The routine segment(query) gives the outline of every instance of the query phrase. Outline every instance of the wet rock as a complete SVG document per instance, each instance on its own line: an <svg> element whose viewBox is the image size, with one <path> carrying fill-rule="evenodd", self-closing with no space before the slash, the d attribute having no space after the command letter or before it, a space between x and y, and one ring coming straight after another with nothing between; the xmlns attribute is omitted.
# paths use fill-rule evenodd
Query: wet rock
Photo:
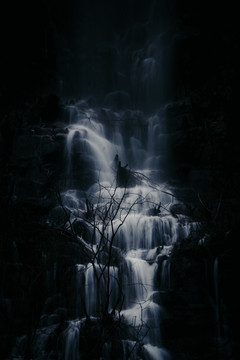
<svg viewBox="0 0 240 360"><path fill-rule="evenodd" d="M78 235L82 237L87 242L91 240L92 235L91 230L90 230L88 225L84 221L80 220L77 220L73 222L72 227L74 232Z"/></svg>
<svg viewBox="0 0 240 360"><path fill-rule="evenodd" d="M136 176L135 176L134 172L128 169L127 170L127 165L123 166L121 166L121 162L120 161L117 170L117 186L122 187L132 187L136 185L140 182Z"/></svg>
<svg viewBox="0 0 240 360"><path fill-rule="evenodd" d="M61 133L57 133L54 137L55 141L61 146L63 146L66 142L66 134Z"/></svg>
<svg viewBox="0 0 240 360"><path fill-rule="evenodd" d="M65 308L66 302L66 300L63 294L59 293L56 293L56 294L46 299L43 312L45 314L53 314L57 309L61 308Z"/></svg>
<svg viewBox="0 0 240 360"><path fill-rule="evenodd" d="M55 127L53 128L53 132L55 135L62 134L66 134L66 136L69 132L69 130L64 123L63 125L62 123L62 127Z"/></svg>
<svg viewBox="0 0 240 360"><path fill-rule="evenodd" d="M61 317L57 314L51 314L49 315L42 315L40 319L39 326L41 327L45 327L55 325L59 323L61 319Z"/></svg>
<svg viewBox="0 0 240 360"><path fill-rule="evenodd" d="M186 205L187 204L181 203L177 203L170 206L170 211L173 216L175 216L179 214L183 215L190 216L192 215L191 208Z"/></svg>
<svg viewBox="0 0 240 360"><path fill-rule="evenodd" d="M51 136L53 132L53 129L52 128L40 127L35 127L32 129L32 133L36 135L43 136L47 136L45 135Z"/></svg>

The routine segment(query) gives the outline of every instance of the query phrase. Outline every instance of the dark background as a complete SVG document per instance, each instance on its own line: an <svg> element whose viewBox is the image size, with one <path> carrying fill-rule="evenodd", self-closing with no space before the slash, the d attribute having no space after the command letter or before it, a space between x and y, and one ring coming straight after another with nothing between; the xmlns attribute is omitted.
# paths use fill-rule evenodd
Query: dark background
<svg viewBox="0 0 240 360"><path fill-rule="evenodd" d="M237 60L238 37L236 11L230 2L227 6L220 3L216 5L207 1L195 2L170 0L172 1L98 1L94 0L42 1L7 2L1 12L1 57L2 61L1 72L1 93L5 100L18 101L49 91L57 91L60 95L81 97L89 95L95 96L101 101L108 92L121 89L131 93L135 91L129 83L130 59L134 50L142 48L160 33L163 39L161 45L164 52L162 69L164 76L162 87L164 91L161 95L166 99L173 98L183 86L189 89L195 89L210 83L216 86L221 82L234 82ZM116 74L120 69L128 79L122 85ZM158 102L164 101L159 97Z"/></svg>
<svg viewBox="0 0 240 360"><path fill-rule="evenodd" d="M180 186L179 194L183 197L185 186L193 191L196 197L191 197L188 191L185 199L188 204L201 210L198 216L205 226L203 230L211 235L204 254L195 251L194 240L191 249L184 245L175 255L176 293L165 302L173 316L166 325L164 339L168 347L174 349L177 360L183 352L183 359L203 359L205 354L200 338L208 325L208 313L204 307L203 316L195 309L190 309L188 295L183 295L181 306L177 308L179 297L182 293L182 281L191 294L197 295L199 290L198 281L202 276L198 271L198 265L207 259L211 265L218 256L221 270L221 294L223 301L223 323L232 329L228 339L232 350L226 352L232 360L239 346L235 326L237 275L236 246L239 240L239 190L240 176L239 172L238 87L238 58L239 44L238 13L231 1L226 3L205 1L166 0L158 1L37 0L33 1L6 2L1 7L0 129L1 211L1 274L3 293L14 302L12 313L4 310L1 320L1 329L4 333L3 342L5 354L9 353L16 336L20 336L35 327L44 302L44 281L40 279L29 289L28 281L34 273L38 274L39 251L47 248L45 232L41 228L39 219L49 210L40 206L42 194L31 203L25 202L24 194L28 195L27 181L32 182L30 168L17 162L21 154L13 153L14 145L32 124L39 130L42 122L48 125L58 119L60 99L91 97L92 104L101 106L107 104L111 106L139 108L151 114L167 102L173 104L166 112L166 130L170 135L177 130L180 134L177 139L171 136L169 154L171 164L168 175L171 182ZM138 56L146 56L152 44L155 57L159 60L157 69L161 75L160 81L155 81L148 95L139 87L138 76L132 79L132 65ZM57 163L55 153L47 159L40 159L40 165L49 164L57 169L54 173L57 177L61 163ZM14 259L14 243L17 244L24 270L19 271ZM23 198L23 202L14 202L14 184L19 185L19 193ZM213 355L211 346L206 351L206 359L223 359L217 353ZM51 192L51 183L46 183L42 193L48 196ZM199 203L198 193L207 210ZM23 158L26 148L22 139ZM186 321L188 330L182 331ZM203 344L207 345L208 333ZM212 321L210 327L210 333L214 326ZM34 190L37 194L38 189L35 184Z"/></svg>

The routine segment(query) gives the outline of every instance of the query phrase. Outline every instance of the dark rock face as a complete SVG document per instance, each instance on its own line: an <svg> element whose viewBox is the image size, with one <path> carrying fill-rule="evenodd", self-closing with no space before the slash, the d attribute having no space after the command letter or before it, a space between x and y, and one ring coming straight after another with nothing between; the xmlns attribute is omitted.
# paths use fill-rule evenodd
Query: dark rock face
<svg viewBox="0 0 240 360"><path fill-rule="evenodd" d="M236 116L236 77L238 73L238 66L235 61L239 38L236 31L236 19L231 8L219 6L213 9L210 4L204 7L204 3L191 4L186 1L176 6L178 14L176 21L178 30L175 36L175 100L165 107L165 130L169 135L169 149L170 161L169 174L178 197L184 200L185 208L172 208L173 213L184 213L202 221L198 232L190 239L184 240L174 250L171 260L171 289L162 294L163 305L169 313L164 322L164 341L172 351L172 359L206 359L235 358L240 351L236 341L236 325L233 314L236 310L233 280L236 269L233 261L237 242L228 241L228 234L235 234L239 239L239 212L238 208L239 198L237 194L240 180L237 168L239 168L239 146ZM216 282L216 274L218 270L217 289L221 295L216 306ZM216 321L216 311L220 313L217 325Z"/></svg>
<svg viewBox="0 0 240 360"><path fill-rule="evenodd" d="M164 330L163 335L165 344L172 352L172 359L206 359L235 358L235 350L237 354L237 346L235 336L235 323L231 315L232 305L235 310L234 301L233 289L230 289L232 281L231 277L233 273L231 261L233 255L231 248L228 244L226 239L222 239L222 249L220 252L220 233L214 240L210 237L202 241L201 245L197 244L195 239L186 239L176 246L171 257L171 286L169 290L162 292L161 297L162 304L165 308L167 312L167 316L163 320L163 326Z"/></svg>
<svg viewBox="0 0 240 360"><path fill-rule="evenodd" d="M193 186L197 183L193 173L198 171L198 175L205 183L205 189L210 186L209 180L215 183L221 183L220 179L233 178L236 169L239 165L237 160L233 160L239 152L239 145L236 135L236 127L235 106L237 98L236 85L236 79L238 72L238 67L235 61L237 48L238 38L236 30L236 20L232 9L220 6L216 8L204 3L193 5L186 1L180 5L176 5L178 16L176 22L178 29L175 40L175 65L176 77L175 88L176 102L168 106L166 110L166 117L167 129L172 135L172 141L170 145L174 167L174 175Z"/></svg>
<svg viewBox="0 0 240 360"><path fill-rule="evenodd" d="M52 124L43 123L42 112L45 106L33 103L5 115L1 121L1 132L3 136L1 156L1 272L1 311L3 315L1 321L1 333L5 335L1 340L1 356L6 359L14 345L14 338L19 337L19 339L25 334L25 339L19 340L20 353L26 356L30 350L32 329L36 327L41 315L45 299L53 292L61 292L59 287L62 275L61 271L65 269L66 278L63 280L67 282L67 273L74 264L75 252L80 249L75 239L57 232L56 227L61 225L55 221L53 229L45 224L49 211L56 203L56 188L61 185L64 172L61 170L65 141L59 140L60 137L65 137L65 130L66 126L60 129ZM48 321L52 324L58 320L54 316ZM65 259L60 255L63 251L67 255ZM50 291L54 277L56 281Z"/></svg>

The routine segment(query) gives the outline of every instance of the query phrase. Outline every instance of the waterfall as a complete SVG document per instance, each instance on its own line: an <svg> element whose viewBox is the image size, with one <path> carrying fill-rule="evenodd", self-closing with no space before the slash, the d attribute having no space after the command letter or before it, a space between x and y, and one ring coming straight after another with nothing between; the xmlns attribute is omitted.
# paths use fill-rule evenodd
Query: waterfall
<svg viewBox="0 0 240 360"><path fill-rule="evenodd" d="M99 109L81 110L81 103L69 106L69 121L65 155L67 180L65 189L61 193L62 204L70 214L70 220L74 226L76 221L80 221L88 227L91 237L85 238L81 233L78 240L89 254L87 263L76 264L75 298L76 318L71 320L64 334L65 342L65 359L80 359L86 351L83 339L85 330L92 340L92 334L86 324L87 320L98 329L97 323L110 316L114 330L122 327L126 329L119 337L118 346L108 333L108 328L102 325L101 335L102 341L98 339L99 351L105 359L112 359L116 346L121 354L121 359L157 359L167 360L171 357L163 346L161 338L161 320L165 311L159 299L160 290L170 289L170 265L168 258L172 247L183 234L187 235L190 230L189 224L178 221L169 211L171 205L176 201L174 196L164 183L159 182L161 167L161 161L164 157L166 140L161 132L161 120L157 114L148 118L141 116L141 127L133 125L139 121L139 112L130 111L116 114L104 108L104 114L108 113L107 126L106 120ZM77 175L87 180L82 190L78 183ZM148 58L145 65L153 65ZM89 172L93 173L91 178L87 176Z"/></svg>

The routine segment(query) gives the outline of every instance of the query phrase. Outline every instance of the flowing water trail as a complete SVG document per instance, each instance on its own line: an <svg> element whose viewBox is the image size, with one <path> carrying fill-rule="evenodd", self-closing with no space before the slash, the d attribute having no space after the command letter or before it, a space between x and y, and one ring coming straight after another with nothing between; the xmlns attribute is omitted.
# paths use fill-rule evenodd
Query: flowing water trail
<svg viewBox="0 0 240 360"><path fill-rule="evenodd" d="M67 187L62 194L63 204L71 213L72 224L78 218L87 223L93 234L88 239L80 234L80 239L92 254L87 264L76 264L77 274L76 286L80 288L84 295L80 296L80 290L76 291L76 307L84 306L87 317L97 320L104 314L116 314L123 325L127 324L129 330L119 339L121 359L137 359L166 360L170 359L168 352L162 347L161 334L161 319L164 313L159 296L160 292L170 288L171 284L170 264L168 260L172 245L180 238L187 235L191 229L188 223L180 223L177 218L172 216L169 210L171 205L177 200L161 180L161 165L164 161L166 140L161 128L161 120L157 114L147 118L135 111L118 114L108 111L108 122L104 121L100 110L82 110L78 104L69 108L70 121L66 147L66 167ZM85 317L78 316L70 322L65 334L65 359L80 360L81 346L80 334ZM83 173L92 172L91 182L85 186L85 190L77 189L77 177L79 173L75 171L76 167L81 168ZM112 359L114 347L110 340L105 340L100 349L105 359ZM75 313L82 314L83 310Z"/></svg>

